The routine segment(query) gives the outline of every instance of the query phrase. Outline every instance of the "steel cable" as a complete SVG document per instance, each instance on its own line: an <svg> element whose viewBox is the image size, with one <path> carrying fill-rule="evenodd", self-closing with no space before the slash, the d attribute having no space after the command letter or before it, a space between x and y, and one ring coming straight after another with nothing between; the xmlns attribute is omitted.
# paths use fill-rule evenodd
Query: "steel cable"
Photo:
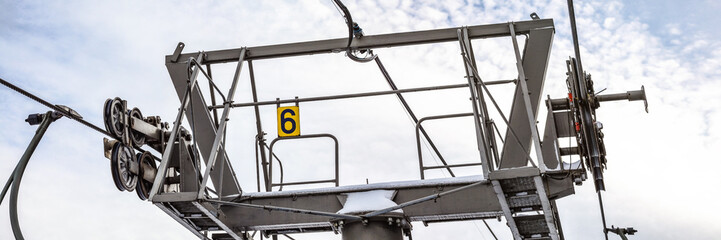
<svg viewBox="0 0 721 240"><path fill-rule="evenodd" d="M33 94L28 92L21 88L1 78L0 79L0 83L13 90L53 110L70 119L77 121L85 126L90 128L115 140L122 142L122 139L117 137L105 130L91 123L84 120L80 117L77 116L68 110L59 106L60 105L54 105L43 99ZM136 146L132 146L137 150L142 151L146 151L141 148ZM153 157L157 161L161 160L154 156Z"/></svg>
<svg viewBox="0 0 721 240"><path fill-rule="evenodd" d="M118 140L115 136L95 125L75 116L67 110L56 105L54 105L26 91L12 84L1 78L0 79L0 83L13 90L41 104L47 107L60 113L64 116L74 120L96 131L112 138Z"/></svg>

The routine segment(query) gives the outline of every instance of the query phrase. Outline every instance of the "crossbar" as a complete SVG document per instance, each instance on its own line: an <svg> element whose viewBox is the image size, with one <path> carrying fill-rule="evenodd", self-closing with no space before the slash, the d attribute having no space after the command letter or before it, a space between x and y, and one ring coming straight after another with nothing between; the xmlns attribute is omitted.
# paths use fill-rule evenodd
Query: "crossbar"
<svg viewBox="0 0 721 240"><path fill-rule="evenodd" d="M436 43L443 42L458 41L457 28L442 29L395 33L375 35L367 35L353 41L350 47L354 49L370 49ZM247 48L248 54L245 60L267 59L327 53L345 52L348 38L337 38L333 39L252 47ZM506 22L497 24L479 25L467 27L469 39L491 38L496 37L510 36L510 31ZM207 51L203 64L223 63L237 61L241 48ZM532 29L545 28L553 28L553 19L541 19L525 21L514 22L516 34L528 34ZM166 62L185 62L196 54L182 54L174 61L173 55L166 55Z"/></svg>

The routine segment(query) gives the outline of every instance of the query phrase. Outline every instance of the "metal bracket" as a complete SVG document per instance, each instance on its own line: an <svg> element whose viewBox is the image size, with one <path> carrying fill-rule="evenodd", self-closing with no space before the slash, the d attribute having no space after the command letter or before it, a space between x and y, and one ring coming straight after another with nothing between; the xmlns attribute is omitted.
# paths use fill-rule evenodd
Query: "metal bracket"
<svg viewBox="0 0 721 240"><path fill-rule="evenodd" d="M180 56L185 45L183 42L179 42L170 60L170 62L175 63L177 62Z"/></svg>

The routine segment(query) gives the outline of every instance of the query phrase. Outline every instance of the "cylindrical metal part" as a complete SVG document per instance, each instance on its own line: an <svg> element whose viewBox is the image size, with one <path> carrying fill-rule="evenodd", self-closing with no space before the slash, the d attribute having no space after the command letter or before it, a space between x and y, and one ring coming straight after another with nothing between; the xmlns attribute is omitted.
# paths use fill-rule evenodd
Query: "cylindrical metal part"
<svg viewBox="0 0 721 240"><path fill-rule="evenodd" d="M642 90L630 91L627 92L629 101L646 100L645 91L642 87Z"/></svg>
<svg viewBox="0 0 721 240"><path fill-rule="evenodd" d="M457 167L478 166L483 164L479 162L477 163L457 164L449 165L434 166L422 167L425 169L433 169L444 168Z"/></svg>
<svg viewBox="0 0 721 240"><path fill-rule="evenodd" d="M141 176L143 179L149 182L153 182L157 173L157 170L150 165L144 162L142 165L142 170L143 176ZM134 174L137 175L140 173L139 168L141 167L136 161L132 161L128 163L130 164L129 172Z"/></svg>
<svg viewBox="0 0 721 240"><path fill-rule="evenodd" d="M600 102L609 101L626 100L631 101L646 100L645 91L645 90L642 86L642 90L628 91L625 93L620 93L612 94L598 95L596 96L596 100Z"/></svg>
<svg viewBox="0 0 721 240"><path fill-rule="evenodd" d="M390 223L383 218L375 218L373 219L368 219L367 223L360 221L351 222L343 225L342 232L342 240L377 240L381 239L386 240L403 240L402 227L394 221Z"/></svg>
<svg viewBox="0 0 721 240"><path fill-rule="evenodd" d="M157 169L153 168L153 167L146 163L143 163L142 165L143 169L142 174L143 172L143 176L141 176L143 179L149 182L153 182L157 173Z"/></svg>
<svg viewBox="0 0 721 240"><path fill-rule="evenodd" d="M293 103L317 101L331 100L352 98L367 97L393 94L414 92L429 91L460 88L465 88L470 86L467 84L455 84L453 85L449 85L425 87L414 88L394 90L381 91L358 93L326 96L302 98L286 99L283 100L279 99L272 101L257 101L245 103L237 103L231 104L232 108L239 107L257 106L268 105L272 105L288 103ZM491 81L483 82L484 85L495 85L500 84L515 83L517 80L499 80L495 81ZM224 108L224 105L217 105L213 106L209 106L208 109L213 109Z"/></svg>
<svg viewBox="0 0 721 240"><path fill-rule="evenodd" d="M607 94L601 95L597 95L596 97L597 101L601 102L608 101L629 100L629 92L625 93Z"/></svg>

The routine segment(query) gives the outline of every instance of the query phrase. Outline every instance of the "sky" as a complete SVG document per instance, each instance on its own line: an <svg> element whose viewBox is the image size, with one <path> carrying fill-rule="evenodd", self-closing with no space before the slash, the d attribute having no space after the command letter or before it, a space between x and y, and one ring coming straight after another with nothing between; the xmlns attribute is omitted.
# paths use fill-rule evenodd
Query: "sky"
<svg viewBox="0 0 721 240"><path fill-rule="evenodd" d="M721 4L714 1L575 1L583 68L593 76L596 88L610 94L646 87L650 113L644 113L642 102L603 102L596 115L603 122L608 162L604 200L608 225L631 226L640 231L629 239L714 239L721 234L721 211L713 204L721 195L721 163L718 156L721 139L721 34L712 27L721 22ZM164 65L164 56L172 53L179 40L186 44L185 52L191 52L347 37L344 21L330 1L206 1L186 2L164 1L0 1L0 53L0 77L51 102L72 107L90 122L102 127L102 105L106 98L121 97L147 115L157 115L168 121L175 118L179 103ZM19 198L20 223L27 239L195 239L189 232L149 202L140 201L134 193L116 191L109 172L109 161L102 155L102 135L66 118L53 122L26 169ZM332 133L340 140L340 185L419 179L413 125L393 95L360 99L301 103L302 134ZM367 35L529 20L531 11L554 20L556 30L543 94L556 98L565 96L565 61L573 52L565 0L512 1L345 1L347 6ZM374 63L358 64L339 53L254 62L259 99L266 100L385 90L389 88ZM457 42L375 50L400 88L464 83L463 70ZM0 179L7 179L36 130L24 122L28 114L44 112L48 109L2 86L0 100ZM332 145L327 139L279 143L276 151L286 167L286 181L322 179L332 175ZM602 239L600 215L592 182L587 181L571 196L558 200L561 221L567 239ZM253 142L255 122L251 107L232 110L228 130L228 153L244 192L256 192ZM472 123L468 118L430 122L425 126L446 159L453 163L478 162ZM517 75L510 37L473 41L479 71L484 80L514 79ZM465 89L405 95L417 116L468 112L471 108ZM413 239L493 239L480 221L414 225ZM274 106L261 107L262 123L270 141L276 137ZM228 89L235 65L225 64L212 69L221 89ZM492 90L505 112L510 108L513 86L493 86ZM13 239L5 203L0 208L0 239ZM252 102L247 71L242 76L235 102ZM500 239L511 239L505 223L492 220L488 222ZM295 239L340 239L339 234L296 234ZM459 169L461 175L479 174L480 168ZM443 172L427 172L429 178L449 177ZM436 161L424 147L426 165ZM542 128L546 112L539 113Z"/></svg>

